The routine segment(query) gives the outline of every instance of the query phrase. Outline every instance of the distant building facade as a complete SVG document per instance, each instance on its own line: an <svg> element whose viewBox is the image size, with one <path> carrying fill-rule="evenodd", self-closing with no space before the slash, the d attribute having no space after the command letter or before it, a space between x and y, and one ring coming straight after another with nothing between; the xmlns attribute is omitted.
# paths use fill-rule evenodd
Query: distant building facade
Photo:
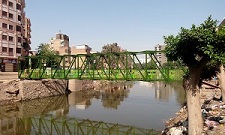
<svg viewBox="0 0 225 135"><path fill-rule="evenodd" d="M157 52L155 56L156 56L156 58L159 62L161 65L162 65L167 62L167 59L164 53L160 52ZM157 44L155 47L155 51L160 51L165 50L165 45L161 45Z"/></svg>
<svg viewBox="0 0 225 135"><path fill-rule="evenodd" d="M85 44L83 44L81 45L72 46L71 49L71 55L84 54L90 54L92 49L93 48L91 48L87 45ZM83 65L83 61L85 61L86 57L80 56L78 60L75 61L78 62L74 65L77 65L73 67L75 68L85 68L81 66Z"/></svg>
<svg viewBox="0 0 225 135"><path fill-rule="evenodd" d="M55 50L58 55L69 55L70 53L69 38L70 37L64 34L58 33L57 33L55 38L51 39L51 41L50 45L53 50Z"/></svg>
<svg viewBox="0 0 225 135"><path fill-rule="evenodd" d="M31 41L30 40L31 36L30 31L31 33L31 27L30 29L31 24L30 19L26 18L24 9L25 7L25 0L0 0L0 55L1 71L14 71L16 70L17 60L18 56L24 55L28 54L28 53L30 49L30 45Z"/></svg>
<svg viewBox="0 0 225 135"><path fill-rule="evenodd" d="M88 45L84 44L74 46L70 47L69 42L69 36L68 36L65 34L57 33L55 38L52 38L50 43L50 47L59 55L69 55L86 54L90 54L92 49ZM72 58L71 57L67 57L65 60L66 64L66 66L69 66L69 64ZM78 60L77 61L76 65L80 65L79 68L82 64L82 60L80 59Z"/></svg>
<svg viewBox="0 0 225 135"><path fill-rule="evenodd" d="M85 44L81 44L83 45L79 45L73 46L71 48L71 53L72 55L81 54L90 54L92 49L92 48Z"/></svg>

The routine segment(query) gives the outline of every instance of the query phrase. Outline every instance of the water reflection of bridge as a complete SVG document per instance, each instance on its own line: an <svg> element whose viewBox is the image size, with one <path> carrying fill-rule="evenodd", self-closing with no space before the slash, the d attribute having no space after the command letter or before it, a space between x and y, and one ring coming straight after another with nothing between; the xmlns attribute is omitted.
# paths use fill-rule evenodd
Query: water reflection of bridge
<svg viewBox="0 0 225 135"><path fill-rule="evenodd" d="M112 123L106 123L102 121L95 121L86 119L82 119L74 117L72 118L66 116L69 110L69 105L67 96L60 96L58 97L51 97L43 99L32 100L32 101L21 103L17 103L13 105L0 106L0 134L5 135L7 134L14 135L20 134L27 135L33 134L64 135L70 134L75 135L79 135L86 134L84 135L92 134L90 135L117 134L122 134L133 135L137 134L139 135L156 134L158 133L151 129L138 128L133 126L129 126Z"/></svg>
<svg viewBox="0 0 225 135"><path fill-rule="evenodd" d="M53 115L46 115L44 116L35 117L19 118L15 117L13 118L9 118L1 119L0 122L0 134L10 134L15 135L19 134L24 135L34 135L32 134L41 135L43 134L48 135L106 135L104 134L111 135L115 134L120 135L153 135L159 133L151 129L147 129L139 128L131 126L119 125L120 124L107 123L100 121L93 121L86 119L73 118L65 117L56 117Z"/></svg>
<svg viewBox="0 0 225 135"><path fill-rule="evenodd" d="M106 123L101 121L94 121L75 118L61 117L57 118L52 115L45 115L47 116L29 118L17 119L17 124L19 125L17 134L44 134L53 135L51 134L58 135L68 135L66 134L73 135L111 135L115 134L120 135L152 135L157 134L157 132L153 130L134 127L110 123Z"/></svg>

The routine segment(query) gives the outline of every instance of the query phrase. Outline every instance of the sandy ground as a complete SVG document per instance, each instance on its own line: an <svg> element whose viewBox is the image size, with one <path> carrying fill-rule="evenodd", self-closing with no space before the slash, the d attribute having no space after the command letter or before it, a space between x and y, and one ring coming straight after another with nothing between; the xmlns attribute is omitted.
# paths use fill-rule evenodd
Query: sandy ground
<svg viewBox="0 0 225 135"><path fill-rule="evenodd" d="M0 82L3 82L11 80L18 79L18 72L0 72Z"/></svg>

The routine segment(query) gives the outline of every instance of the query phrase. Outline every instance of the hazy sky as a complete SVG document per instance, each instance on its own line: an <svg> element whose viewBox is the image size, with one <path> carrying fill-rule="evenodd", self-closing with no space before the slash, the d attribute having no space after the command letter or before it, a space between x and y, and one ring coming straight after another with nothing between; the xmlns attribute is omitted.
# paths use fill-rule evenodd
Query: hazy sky
<svg viewBox="0 0 225 135"><path fill-rule="evenodd" d="M32 27L31 25L32 33L32 44L31 46L34 51L40 43L48 43L52 37L55 37L55 34L61 31L61 33L66 34L70 37L70 45L87 44L91 47L93 51L101 51L103 45L113 43L117 43L124 49L131 51L153 50L156 44L164 44L163 36L167 36L171 34L177 34L181 27L190 28L193 23L197 25L201 23L211 14L213 19L217 19L220 22L225 18L225 0L26 0L26 9L25 7L26 16L31 19Z"/></svg>

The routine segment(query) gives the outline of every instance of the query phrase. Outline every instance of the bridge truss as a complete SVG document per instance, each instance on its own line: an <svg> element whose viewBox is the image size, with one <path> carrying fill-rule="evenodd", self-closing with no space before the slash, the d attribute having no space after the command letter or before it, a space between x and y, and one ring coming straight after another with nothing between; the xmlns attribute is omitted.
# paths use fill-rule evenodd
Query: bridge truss
<svg viewBox="0 0 225 135"><path fill-rule="evenodd" d="M157 55L164 52L156 51L143 51L141 52L127 52L113 53L115 52L107 53L82 54L74 55L62 55L64 56L57 55L49 57L50 56L37 56L19 57L18 62L19 69L18 76L21 79L45 79L49 78L56 79L75 79L108 80L122 80L155 81L162 81L177 80L181 80L183 74L183 70L178 66L172 69L163 67L157 57ZM157 68L155 69L150 68L153 64Z"/></svg>

